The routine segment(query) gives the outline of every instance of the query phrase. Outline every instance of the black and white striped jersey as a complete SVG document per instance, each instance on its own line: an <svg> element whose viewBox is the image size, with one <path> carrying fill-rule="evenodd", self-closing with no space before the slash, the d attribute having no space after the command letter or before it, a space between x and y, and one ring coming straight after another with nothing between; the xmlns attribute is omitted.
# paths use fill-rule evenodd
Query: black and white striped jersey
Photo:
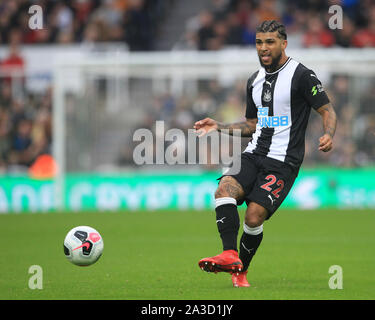
<svg viewBox="0 0 375 320"><path fill-rule="evenodd" d="M299 167L303 161L305 150L305 134L311 108L317 109L330 102L323 88L321 83L314 72L306 67L302 64L289 57L287 61L277 71L270 73L266 72L264 68L261 68L250 77L247 84L247 99L246 118L251 119L257 118L258 120L255 133L244 152L248 152L266 156L289 164L295 167Z"/></svg>

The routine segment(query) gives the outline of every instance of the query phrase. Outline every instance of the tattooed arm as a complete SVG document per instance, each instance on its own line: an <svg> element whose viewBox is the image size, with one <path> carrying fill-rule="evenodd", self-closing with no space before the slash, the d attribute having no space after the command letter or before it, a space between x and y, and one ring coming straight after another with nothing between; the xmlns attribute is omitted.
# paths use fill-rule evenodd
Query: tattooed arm
<svg viewBox="0 0 375 320"><path fill-rule="evenodd" d="M321 115L323 123L324 134L319 140L319 150L325 152L327 152L331 150L333 146L333 137L335 133L337 120L335 111L334 110L331 104L329 103L330 104L326 104L316 110Z"/></svg>
<svg viewBox="0 0 375 320"><path fill-rule="evenodd" d="M254 133L256 129L257 119L246 119L245 121L236 123L226 124L221 123L214 120L210 118L206 118L196 122L194 126L200 137L212 131L216 130L224 133L228 133L230 135L237 135L237 129L242 137L251 137L253 133Z"/></svg>

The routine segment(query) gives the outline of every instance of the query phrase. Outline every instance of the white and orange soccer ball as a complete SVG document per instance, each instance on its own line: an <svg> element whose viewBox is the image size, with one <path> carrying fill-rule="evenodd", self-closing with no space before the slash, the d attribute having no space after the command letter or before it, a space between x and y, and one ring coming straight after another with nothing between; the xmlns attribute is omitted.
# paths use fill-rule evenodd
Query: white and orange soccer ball
<svg viewBox="0 0 375 320"><path fill-rule="evenodd" d="M101 236L98 231L91 227L87 226L78 226L69 231L65 238L64 243L64 253L67 259L72 263L79 266L88 266L94 264L101 256L103 252L104 246L103 240Z"/></svg>

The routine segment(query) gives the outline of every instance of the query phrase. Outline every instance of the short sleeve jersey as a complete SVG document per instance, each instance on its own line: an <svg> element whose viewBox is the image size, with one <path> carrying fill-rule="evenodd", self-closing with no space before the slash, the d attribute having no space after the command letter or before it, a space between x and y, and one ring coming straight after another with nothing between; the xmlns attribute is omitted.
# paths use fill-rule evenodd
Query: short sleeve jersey
<svg viewBox="0 0 375 320"><path fill-rule="evenodd" d="M330 102L321 82L313 71L291 58L289 58L277 71L270 73L266 72L264 68L260 69L249 78L247 84L247 97L246 118L251 119L257 118L258 120L255 132L245 151L246 152L262 155L284 162L296 167L301 165L304 157L305 147L305 135L311 108L317 109Z"/></svg>

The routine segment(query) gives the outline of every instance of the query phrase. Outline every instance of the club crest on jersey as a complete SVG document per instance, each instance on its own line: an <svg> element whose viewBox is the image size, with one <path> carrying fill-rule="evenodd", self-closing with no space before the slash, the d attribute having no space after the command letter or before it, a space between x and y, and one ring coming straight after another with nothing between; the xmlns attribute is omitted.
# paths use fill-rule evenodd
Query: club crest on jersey
<svg viewBox="0 0 375 320"><path fill-rule="evenodd" d="M266 102L270 102L272 99L272 94L270 90L266 90L264 93L263 97L263 101Z"/></svg>
<svg viewBox="0 0 375 320"><path fill-rule="evenodd" d="M289 125L289 118L287 115L283 116L269 116L269 108L267 107L258 107L258 114L257 112L258 120L258 124L256 124L262 128L266 127L271 128L287 126Z"/></svg>

